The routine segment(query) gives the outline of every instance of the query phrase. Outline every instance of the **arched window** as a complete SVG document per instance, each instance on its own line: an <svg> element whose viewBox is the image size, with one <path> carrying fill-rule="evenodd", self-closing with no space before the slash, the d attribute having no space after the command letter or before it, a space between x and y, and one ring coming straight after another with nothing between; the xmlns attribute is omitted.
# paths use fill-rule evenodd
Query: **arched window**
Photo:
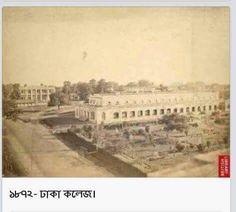
<svg viewBox="0 0 236 212"><path fill-rule="evenodd" d="M130 113L130 117L135 117L135 111L131 111Z"/></svg>
<svg viewBox="0 0 236 212"><path fill-rule="evenodd" d="M174 113L177 113L178 111L178 109L176 107L174 110Z"/></svg>
<svg viewBox="0 0 236 212"><path fill-rule="evenodd" d="M162 115L165 113L164 109L161 109L160 112L161 116Z"/></svg>
<svg viewBox="0 0 236 212"><path fill-rule="evenodd" d="M188 106L186 109L187 114L188 113L190 112L190 108Z"/></svg>
<svg viewBox="0 0 236 212"><path fill-rule="evenodd" d="M146 116L150 116L150 110L146 110L145 113Z"/></svg>
<svg viewBox="0 0 236 212"><path fill-rule="evenodd" d="M217 105L214 105L214 109L216 112L217 108Z"/></svg>
<svg viewBox="0 0 236 212"><path fill-rule="evenodd" d="M183 113L184 111L184 109L182 108L180 108L180 113Z"/></svg>
<svg viewBox="0 0 236 212"><path fill-rule="evenodd" d="M139 117L143 116L143 111L141 110L138 111L138 115Z"/></svg>
<svg viewBox="0 0 236 212"><path fill-rule="evenodd" d="M199 105L197 109L199 113L200 111L201 113L201 107Z"/></svg>
<svg viewBox="0 0 236 212"><path fill-rule="evenodd" d="M120 113L117 112L113 113L113 117L114 119L118 119L119 118L119 114Z"/></svg>
<svg viewBox="0 0 236 212"><path fill-rule="evenodd" d="M209 111L213 110L212 109L212 106L210 104L209 106Z"/></svg>
<svg viewBox="0 0 236 212"><path fill-rule="evenodd" d="M167 110L167 114L170 114L171 113L171 109L169 107Z"/></svg>
<svg viewBox="0 0 236 212"><path fill-rule="evenodd" d="M153 115L157 115L157 109L154 109L153 111Z"/></svg>
<svg viewBox="0 0 236 212"><path fill-rule="evenodd" d="M192 112L195 112L195 107L192 107Z"/></svg>

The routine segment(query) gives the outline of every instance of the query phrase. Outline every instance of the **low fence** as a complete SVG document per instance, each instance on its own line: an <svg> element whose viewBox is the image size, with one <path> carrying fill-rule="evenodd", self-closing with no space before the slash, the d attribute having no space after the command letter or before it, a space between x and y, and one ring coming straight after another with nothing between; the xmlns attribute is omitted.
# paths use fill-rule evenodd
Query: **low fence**
<svg viewBox="0 0 236 212"><path fill-rule="evenodd" d="M91 157L95 157L102 165L109 170L119 176L130 177L147 177L146 173L143 172L137 168L129 164L114 156L108 152L101 148L97 148L96 145L95 145L88 141L84 138L77 136L74 132L68 131L67 133L74 142L84 149L89 153L93 153Z"/></svg>

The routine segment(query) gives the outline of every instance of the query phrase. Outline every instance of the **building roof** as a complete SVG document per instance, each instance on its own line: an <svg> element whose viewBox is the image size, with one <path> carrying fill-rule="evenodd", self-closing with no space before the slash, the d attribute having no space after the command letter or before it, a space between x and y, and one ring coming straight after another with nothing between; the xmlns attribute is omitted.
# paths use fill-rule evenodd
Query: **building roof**
<svg viewBox="0 0 236 212"><path fill-rule="evenodd" d="M124 92L108 93L100 93L91 95L90 97L99 97L114 96L118 96L135 95L153 95L170 94L195 94L210 93L208 94L219 93L215 91L157 91L155 92L142 92L136 93L128 92Z"/></svg>
<svg viewBox="0 0 236 212"><path fill-rule="evenodd" d="M20 86L20 89L55 89L55 86L40 85L28 85L24 86Z"/></svg>

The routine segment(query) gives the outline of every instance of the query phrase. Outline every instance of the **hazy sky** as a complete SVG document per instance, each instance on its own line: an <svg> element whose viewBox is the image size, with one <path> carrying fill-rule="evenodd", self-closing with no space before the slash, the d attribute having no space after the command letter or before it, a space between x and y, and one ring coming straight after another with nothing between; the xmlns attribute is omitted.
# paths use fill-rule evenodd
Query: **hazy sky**
<svg viewBox="0 0 236 212"><path fill-rule="evenodd" d="M3 83L10 83L17 82L23 84L45 84L62 85L63 81L68 80L72 82L87 81L93 78L98 79L103 78L121 83L143 79L150 80L154 82L167 84L178 81L182 82L191 81L203 81L209 83L215 82L220 83L229 83L230 60L229 51L229 9L225 7L217 8L77 8L39 8L3 8Z"/></svg>

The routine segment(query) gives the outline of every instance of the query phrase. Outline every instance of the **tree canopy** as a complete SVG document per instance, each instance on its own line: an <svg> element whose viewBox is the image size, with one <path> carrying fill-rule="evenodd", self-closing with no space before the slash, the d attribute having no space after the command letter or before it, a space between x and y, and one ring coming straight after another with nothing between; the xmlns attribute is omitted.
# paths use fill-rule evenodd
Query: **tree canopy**
<svg viewBox="0 0 236 212"><path fill-rule="evenodd" d="M160 124L164 124L164 130L169 131L177 130L181 132L188 130L188 126L187 124L188 118L186 116L177 114L171 114L169 115L165 115L157 122Z"/></svg>
<svg viewBox="0 0 236 212"><path fill-rule="evenodd" d="M19 113L20 111L17 107L16 100L20 99L20 88L19 90L20 85L18 84L9 84L7 85L3 85L3 116L7 118L15 119Z"/></svg>
<svg viewBox="0 0 236 212"><path fill-rule="evenodd" d="M134 87L143 86L148 86L153 85L153 83L149 81L145 80L140 80L137 82L131 82L125 85L120 85L116 82L112 81L107 81L103 79L98 80L92 79L87 82L84 82L72 83L69 81L64 81L62 88L58 88L56 93L52 95L50 95L50 100L49 105L54 106L52 105L57 105L58 101L62 104L67 104L69 103L70 95L74 94L80 97L78 98L83 101L87 101L89 96L96 93L109 93L119 91L123 91L126 86L130 87L130 86Z"/></svg>

